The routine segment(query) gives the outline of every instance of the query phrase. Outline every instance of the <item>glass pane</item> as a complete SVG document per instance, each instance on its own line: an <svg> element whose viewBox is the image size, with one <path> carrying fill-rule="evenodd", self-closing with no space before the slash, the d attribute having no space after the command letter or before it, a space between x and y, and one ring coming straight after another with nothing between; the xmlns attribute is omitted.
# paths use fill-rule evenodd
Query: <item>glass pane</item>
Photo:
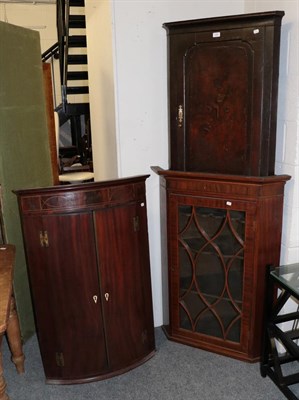
<svg viewBox="0 0 299 400"><path fill-rule="evenodd" d="M201 293L208 301L213 303L222 293L224 289L225 285L225 267L222 263L220 258L216 251L214 250L213 246L210 245L205 248L205 252L200 253L197 259L196 264L196 279L199 289Z"/></svg>
<svg viewBox="0 0 299 400"><path fill-rule="evenodd" d="M182 328L231 341L239 342L241 335L241 323L244 263L245 217L245 212L241 211L191 206L179 206L179 246L180 280L180 319Z"/></svg>
<svg viewBox="0 0 299 400"><path fill-rule="evenodd" d="M243 286L243 257L236 257L233 261L228 271L228 289L233 300L237 302L239 308L242 308Z"/></svg>
<svg viewBox="0 0 299 400"><path fill-rule="evenodd" d="M185 229L188 224L189 221L192 214L192 206L180 206L179 209L179 232L183 231L183 229Z"/></svg>
<svg viewBox="0 0 299 400"><path fill-rule="evenodd" d="M186 229L181 233L181 238L188 246L191 252L195 253L201 249L206 243L206 239L202 236L195 223L193 217L190 223Z"/></svg>
<svg viewBox="0 0 299 400"><path fill-rule="evenodd" d="M226 337L226 333L230 330L230 326L239 316L239 312L234 308L232 304L229 300L227 294L225 294L223 298L216 304L215 305L214 309L217 314L219 317L223 326L223 330Z"/></svg>
<svg viewBox="0 0 299 400"><path fill-rule="evenodd" d="M230 227L227 222L226 222L222 229L221 233L215 238L214 242L219 248L221 252L224 256L229 256L234 254L240 250L241 249L241 245L240 244L231 230Z"/></svg>
<svg viewBox="0 0 299 400"><path fill-rule="evenodd" d="M185 291L189 288L192 282L193 272L192 262L188 253L184 247L180 246L179 249L179 256L180 276L180 288Z"/></svg>
<svg viewBox="0 0 299 400"><path fill-rule="evenodd" d="M223 334L221 325L219 321L215 315L211 310L208 309L204 312L203 312L197 322L196 327L196 332L216 337L223 338Z"/></svg>
<svg viewBox="0 0 299 400"><path fill-rule="evenodd" d="M227 335L227 340L229 340L235 342L240 342L241 326L241 318L239 317L238 319L234 321L234 323L231 327Z"/></svg>
<svg viewBox="0 0 299 400"><path fill-rule="evenodd" d="M226 216L226 210L208 208L200 207L196 207L196 215L199 226L208 237L211 238L218 232L225 220Z"/></svg>
<svg viewBox="0 0 299 400"><path fill-rule="evenodd" d="M292 293L297 299L299 296L299 263L293 263L295 264L284 265L276 268L272 271L270 273L274 280L278 281L279 284L285 285Z"/></svg>
<svg viewBox="0 0 299 400"><path fill-rule="evenodd" d="M181 307L180 308L180 327L187 330L192 330L192 326L191 321L186 311Z"/></svg>
<svg viewBox="0 0 299 400"><path fill-rule="evenodd" d="M181 324L185 323L183 327L182 325L180 326L184 328L186 325L186 317L193 325L197 318L199 313L205 308L205 305L198 294L198 293L195 286L193 285L188 292L182 291L180 293L180 301L179 299L181 314Z"/></svg>
<svg viewBox="0 0 299 400"><path fill-rule="evenodd" d="M238 235L240 239L244 241L245 239L245 213L241 211L237 211L231 210L229 213L230 218L232 226L235 231Z"/></svg>

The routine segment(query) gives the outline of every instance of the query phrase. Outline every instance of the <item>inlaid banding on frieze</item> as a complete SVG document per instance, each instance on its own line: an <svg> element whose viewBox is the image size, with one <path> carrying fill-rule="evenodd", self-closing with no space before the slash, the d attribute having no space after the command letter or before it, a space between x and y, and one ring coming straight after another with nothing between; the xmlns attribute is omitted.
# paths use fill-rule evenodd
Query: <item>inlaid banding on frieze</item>
<svg viewBox="0 0 299 400"><path fill-rule="evenodd" d="M72 208L75 207L81 206L83 202L83 197L81 192L77 193L68 193L64 195L52 196L43 196L41 205L42 209Z"/></svg>
<svg viewBox="0 0 299 400"><path fill-rule="evenodd" d="M111 187L109 190L109 201L128 201L133 200L135 199L135 195L134 186L132 185L123 185L125 186Z"/></svg>
<svg viewBox="0 0 299 400"><path fill-rule="evenodd" d="M40 196L31 196L29 197L25 197L21 199L21 205L22 209L24 212L29 211L39 210L41 208L40 203Z"/></svg>
<svg viewBox="0 0 299 400"><path fill-rule="evenodd" d="M99 203L107 202L108 200L108 194L106 189L101 189L103 190L89 191L84 192L84 203L87 205L93 205Z"/></svg>
<svg viewBox="0 0 299 400"><path fill-rule="evenodd" d="M22 208L23 212L38 212L42 210L44 211L48 210L50 212L74 209L73 210L91 209L95 207L100 208L108 206L110 203L117 204L119 203L140 200L144 201L144 183L140 184L130 184L123 186L118 186L105 188L101 188L97 190L85 190L64 192L51 195L46 193L42 196L30 196L22 198Z"/></svg>

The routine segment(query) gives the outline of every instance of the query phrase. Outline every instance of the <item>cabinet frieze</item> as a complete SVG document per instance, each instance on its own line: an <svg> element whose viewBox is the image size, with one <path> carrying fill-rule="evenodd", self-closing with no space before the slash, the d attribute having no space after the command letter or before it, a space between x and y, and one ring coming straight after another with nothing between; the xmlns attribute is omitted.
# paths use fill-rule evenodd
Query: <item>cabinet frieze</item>
<svg viewBox="0 0 299 400"><path fill-rule="evenodd" d="M167 179L167 190L172 193L173 192L192 195L220 196L224 196L231 195L241 197L248 199L254 199L260 197L264 197L275 194L278 195L283 195L283 189L280 183L272 183L268 185L250 184L243 184L232 182L215 182L191 180L186 180L182 181L178 180Z"/></svg>
<svg viewBox="0 0 299 400"><path fill-rule="evenodd" d="M144 190L144 183L133 183L121 186L117 185L104 188L98 188L98 186L96 182L89 190L82 187L78 187L72 190L66 191L63 186L55 188L55 193L47 192L42 195L38 193L34 194L35 190L30 190L28 194L21 197L21 208L24 213L46 211L50 212L67 210L77 211L75 210L89 209L113 206L121 203L135 201L145 201Z"/></svg>

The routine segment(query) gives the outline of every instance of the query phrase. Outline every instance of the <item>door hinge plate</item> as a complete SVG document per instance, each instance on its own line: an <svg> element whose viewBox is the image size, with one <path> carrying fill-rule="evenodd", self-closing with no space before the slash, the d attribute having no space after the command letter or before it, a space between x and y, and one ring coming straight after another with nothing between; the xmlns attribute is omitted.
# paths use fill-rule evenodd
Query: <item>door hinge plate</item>
<svg viewBox="0 0 299 400"><path fill-rule="evenodd" d="M135 216L134 218L133 216L133 227L135 232L139 231L140 227L139 220L139 216Z"/></svg>
<svg viewBox="0 0 299 400"><path fill-rule="evenodd" d="M56 355L56 362L57 366L62 367L64 367L64 357L62 352L56 352L55 357Z"/></svg>
<svg viewBox="0 0 299 400"><path fill-rule="evenodd" d="M40 243L41 247L49 247L49 244L48 235L47 231L40 231L39 234Z"/></svg>

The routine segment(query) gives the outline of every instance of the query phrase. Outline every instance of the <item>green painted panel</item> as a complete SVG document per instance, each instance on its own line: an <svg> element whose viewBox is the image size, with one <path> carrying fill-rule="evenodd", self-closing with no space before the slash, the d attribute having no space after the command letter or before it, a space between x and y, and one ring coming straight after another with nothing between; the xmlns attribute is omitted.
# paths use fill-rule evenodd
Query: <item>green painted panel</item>
<svg viewBox="0 0 299 400"><path fill-rule="evenodd" d="M16 196L11 191L16 189L49 186L53 184L52 178L50 152L48 138L45 98L44 94L40 42L39 33L34 31L5 23L0 21L0 180L3 202L3 217L7 242L11 243L16 245L16 257L14 287L23 340L25 340L35 331L31 302L19 215Z"/></svg>

